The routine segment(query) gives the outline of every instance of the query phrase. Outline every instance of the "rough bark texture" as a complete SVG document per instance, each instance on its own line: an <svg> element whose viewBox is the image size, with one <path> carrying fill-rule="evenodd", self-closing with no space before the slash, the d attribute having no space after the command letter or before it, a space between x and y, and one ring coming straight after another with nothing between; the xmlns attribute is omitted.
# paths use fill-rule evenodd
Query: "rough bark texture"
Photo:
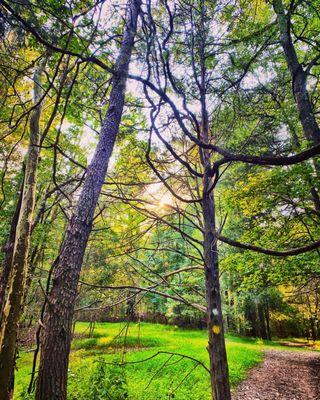
<svg viewBox="0 0 320 400"><path fill-rule="evenodd" d="M94 213L105 177L109 161L118 132L123 110L125 93L125 87L132 50L134 45L134 41L140 4L140 0L131 0L128 8L127 21L125 26L119 55L115 65L116 73L113 78L108 110L104 121L95 153L91 163L88 168L85 181L73 216L68 226L64 241L61 248L57 265L54 271L51 289L44 318L44 328L42 336L40 365L37 383L36 400L66 400L67 374L70 348L72 323L79 276L88 239L91 230Z"/></svg>
<svg viewBox="0 0 320 400"><path fill-rule="evenodd" d="M282 0L273 0L273 6L277 16L278 23L280 34L280 39L286 60L292 79L292 85L300 121L302 125L305 137L317 145L320 141L320 130L314 115L309 95L306 84L307 84L307 73L299 62L292 39L290 31L290 21L284 10Z"/></svg>
<svg viewBox="0 0 320 400"><path fill-rule="evenodd" d="M204 195L203 203L204 235L204 250L205 268L208 317L208 331L209 335L208 350L210 361L212 395L215 400L231 400L229 381L229 375L224 335L219 278L219 270L218 259L217 242L214 235L215 229L215 211L213 194ZM205 184L206 190L209 186Z"/></svg>
<svg viewBox="0 0 320 400"><path fill-rule="evenodd" d="M35 203L36 177L36 173L39 155L39 151L40 131L39 124L41 109L40 103L32 112L30 120L30 141L25 166L25 172L21 206L16 230L9 284L9 290L3 312L1 327L0 346L0 400L8 400L10 397L10 382L12 378L14 369L16 349L16 343L18 332L18 326L23 304L26 280L28 269L28 257L30 245L30 239L32 219ZM42 93L41 88L41 76L45 65L43 61L36 71L34 77L34 101L36 105L39 101Z"/></svg>
<svg viewBox="0 0 320 400"><path fill-rule="evenodd" d="M203 236L203 250L206 287L207 309L208 343L208 350L210 362L210 369L212 396L213 400L231 400L231 396L227 357L225 343L222 311L221 302L219 266L216 231L215 208L213 181L211 174L211 152L207 150L200 150L200 158L204 171L203 180L202 207L204 231ZM201 21L200 37L202 38L200 48L201 69L200 86L199 85L201 100L201 138L203 142L209 143L209 120L206 101L206 82L205 49L204 45L206 36L206 29L204 25L205 19L205 3L201 2L201 8L202 12Z"/></svg>
<svg viewBox="0 0 320 400"><path fill-rule="evenodd" d="M200 156L201 162L204 169L203 184L203 193L202 208L204 229L203 238L203 247L206 288L207 306L208 348L210 363L210 368L212 395L213 400L230 400L231 398L227 357L226 352L221 302L219 265L217 245L215 213L215 208L213 182L211 175L211 155L209 150L200 150ZM209 143L209 122L206 101L206 79L205 56L204 48L202 45L200 49L201 59L201 87L200 87L202 118L201 122L202 130L201 134L203 142ZM203 26L201 36L205 38L205 30ZM204 13L204 3L201 11ZM204 14L202 20L202 25L204 22Z"/></svg>
<svg viewBox="0 0 320 400"><path fill-rule="evenodd" d="M298 58L291 35L291 24L289 15L285 13L285 12L282 0L273 0L273 7L277 17L280 35L280 39L287 65L291 75L293 92L300 120L305 138L310 141L315 145L320 143L320 129L315 117L309 94L307 88L307 73L299 62ZM316 212L320 215L320 198L318 188L312 187L310 189ZM313 161L313 165L319 178L320 175L320 168L318 164ZM299 140L296 140L299 148L300 148Z"/></svg>
<svg viewBox="0 0 320 400"><path fill-rule="evenodd" d="M10 234L7 242L4 248L5 257L2 264L2 271L0 279L0 326L1 324L2 314L5 303L5 299L6 291L8 285L10 273L12 265L12 261L16 232L20 211L22 200L23 186L24 182L22 182L22 186L20 192L18 201L15 208L11 223ZM23 168L23 175L25 172Z"/></svg>

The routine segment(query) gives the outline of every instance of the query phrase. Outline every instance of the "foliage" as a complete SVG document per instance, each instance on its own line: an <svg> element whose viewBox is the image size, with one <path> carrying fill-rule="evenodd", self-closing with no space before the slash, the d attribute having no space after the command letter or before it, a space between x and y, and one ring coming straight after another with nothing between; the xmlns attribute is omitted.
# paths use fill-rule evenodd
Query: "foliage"
<svg viewBox="0 0 320 400"><path fill-rule="evenodd" d="M175 326L145 323L136 323L130 324L125 341L124 336L122 343L128 342L128 346L113 348L103 345L105 338L109 342L123 330L124 324L97 323L94 334L97 346L90 348L86 348L85 341L90 339L75 339L73 343L74 350L71 355L71 362L69 370L69 399L77 399L93 398L93 380L98 383L97 392L100 396L106 388L116 397L118 391L112 392L116 381L120 382L119 393L128 393L128 400L150 400L156 398L167 400L169 393L174 393L176 399L181 400L187 397L193 400L210 399L209 376L200 364L196 369L194 361L175 356L167 363L170 354L161 354L147 361L134 364L130 363L145 360L160 351L175 352L193 357L207 365L208 361L206 348L207 342L205 330L182 329ZM228 335L227 344L231 381L233 386L245 377L248 369L261 360L265 343ZM16 396L19 400L22 388L27 386L29 379L29 371L32 354L24 352L19 360L16 382ZM88 323L77 323L76 330L77 335L88 333ZM136 347L129 345L135 341ZM122 366L123 360L129 364ZM191 376L185 377L190 370ZM110 366L106 363L116 363Z"/></svg>
<svg viewBox="0 0 320 400"><path fill-rule="evenodd" d="M99 357L95 360L93 369L90 375L87 375L85 367L81 367L77 370L76 375L71 376L71 383L74 387L69 397L70 399L93 400L97 399L100 400L120 400L128 398L127 385L124 371L122 368L115 366L107 367L104 359Z"/></svg>

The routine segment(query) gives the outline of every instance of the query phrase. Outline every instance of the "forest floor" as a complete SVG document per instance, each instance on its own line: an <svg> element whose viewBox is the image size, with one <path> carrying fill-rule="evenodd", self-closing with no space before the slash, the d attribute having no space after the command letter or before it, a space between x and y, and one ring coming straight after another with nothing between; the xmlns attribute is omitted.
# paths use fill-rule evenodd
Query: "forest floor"
<svg viewBox="0 0 320 400"><path fill-rule="evenodd" d="M157 399L170 400L207 400L211 399L210 380L208 373L198 361L208 366L207 339L207 330L182 329L176 326L145 323L97 323L93 333L89 335L89 323L79 322L76 326L76 333L72 345L68 379L68 400L96 400L105 397L92 394L92 387L97 388L97 381L100 381L101 391L108 391L108 399L117 400L125 398L122 394L109 394L116 382L125 382L128 400L152 400ZM270 342L231 335L226 335L226 343L231 384L235 391L240 383L239 390L233 400L315 400L320 398L313 394L308 395L316 387L310 382L316 374L315 369L320 367L316 359L320 360L320 352L310 352L311 348L320 350L320 345L309 348L310 344L300 340ZM21 349L18 361L18 368L16 376L14 400L34 400L34 395L28 396L25 392L30 380L34 343L25 344ZM111 377L106 381L100 377L102 370L105 377ZM114 368L120 363L122 368ZM314 379L315 386L320 382ZM263 397L265 393L270 397Z"/></svg>
<svg viewBox="0 0 320 400"><path fill-rule="evenodd" d="M239 385L236 392L233 397L233 400L272 400L276 399L283 400L320 400L320 353L307 351L291 351L265 350L265 360L259 365L251 370L247 379Z"/></svg>

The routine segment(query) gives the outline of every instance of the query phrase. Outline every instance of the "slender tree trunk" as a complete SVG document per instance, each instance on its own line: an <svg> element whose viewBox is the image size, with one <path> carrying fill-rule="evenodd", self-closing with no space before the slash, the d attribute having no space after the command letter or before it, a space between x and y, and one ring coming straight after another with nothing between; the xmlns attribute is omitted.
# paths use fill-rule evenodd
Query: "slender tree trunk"
<svg viewBox="0 0 320 400"><path fill-rule="evenodd" d="M223 320L221 302L219 267L217 240L215 236L216 228L214 190L212 177L210 177L211 165L211 155L209 150L200 150L200 159L203 167L204 173L203 179L202 208L204 232L203 233L203 249L206 287L207 309L208 345L208 349L210 364L210 369L212 396L213 400L231 400L228 366L224 334ZM206 100L206 60L204 43L207 35L205 24L205 2L201 0L201 21L199 34L200 46L199 50L200 56L200 84L199 86L201 106L201 138L205 143L209 143L209 121Z"/></svg>
<svg viewBox="0 0 320 400"><path fill-rule="evenodd" d="M305 138L310 141L315 145L320 143L320 129L316 120L309 94L307 88L307 73L299 62L297 54L292 40L290 18L285 12L282 0L273 0L273 7L276 14L280 33L280 39L287 65L291 75L292 87L298 113L299 119L300 120ZM318 188L312 187L310 189L316 212L320 215L320 198ZM313 163L314 168L318 176L320 176L320 170L319 165L314 162Z"/></svg>
<svg viewBox="0 0 320 400"><path fill-rule="evenodd" d="M258 303L257 307L258 309L259 322L260 330L260 335L262 339L267 340L268 338L267 331L266 327L265 318L264 308L262 304Z"/></svg>
<svg viewBox="0 0 320 400"><path fill-rule="evenodd" d="M316 144L320 142L320 130L314 115L309 95L306 84L307 84L307 74L302 65L299 63L297 55L292 39L290 31L290 21L288 16L285 12L282 0L273 0L273 5L277 18L280 34L280 39L286 60L292 79L292 83L293 91L299 115L299 118L302 125L305 137L309 140Z"/></svg>
<svg viewBox="0 0 320 400"><path fill-rule="evenodd" d="M30 242L31 226L35 203L36 179L36 173L39 155L40 130L39 125L41 110L41 106L39 103L32 112L30 120L30 141L25 166L25 173L21 206L16 231L11 270L8 294L3 312L0 341L0 399L5 400L9 399L10 384L13 374L15 361L16 347L16 343L18 332L18 326L23 304L28 266L28 257L30 246ZM41 98L42 93L41 86L41 77L45 64L44 60L37 69L34 76L34 103L37 104Z"/></svg>
<svg viewBox="0 0 320 400"><path fill-rule="evenodd" d="M219 278L219 272L217 242L214 234L215 228L215 210L213 193L206 194L209 185L205 184L204 196L202 205L204 222L204 249L205 271L206 280L208 332L209 336L208 349L210 360L211 381L213 400L231 400L229 381L229 376L227 359L224 335Z"/></svg>
<svg viewBox="0 0 320 400"><path fill-rule="evenodd" d="M314 343L317 339L316 331L315 326L315 322L314 317L311 316L309 319L310 327L310 331L312 340Z"/></svg>
<svg viewBox="0 0 320 400"><path fill-rule="evenodd" d="M250 328L246 330L246 331L249 336L256 337L258 336L257 321L256 311L256 307L255 304L252 304L252 301L248 300L248 301L245 308L245 318L250 324Z"/></svg>
<svg viewBox="0 0 320 400"><path fill-rule="evenodd" d="M230 304L231 303L229 293L229 289L227 288L224 293L225 302L228 308L228 310L226 314L225 326L225 330L226 332L230 332L232 330L231 326L231 322L230 309L231 309Z"/></svg>
<svg viewBox="0 0 320 400"><path fill-rule="evenodd" d="M12 264L13 253L17 226L21 207L24 179L23 179L19 196L12 219L11 224L10 234L7 242L4 248L5 256L2 265L2 273L0 279L0 326L1 324L2 314L5 303L6 290L8 285ZM23 167L23 175L26 173Z"/></svg>
<svg viewBox="0 0 320 400"><path fill-rule="evenodd" d="M271 336L270 321L270 312L269 301L267 298L267 303L265 309L266 328L267 330L267 339L270 340L271 340Z"/></svg>
<svg viewBox="0 0 320 400"><path fill-rule="evenodd" d="M210 369L212 396L213 400L231 400L228 365L225 342L221 301L220 285L219 266L216 232L215 207L213 180L210 176L211 166L211 155L209 150L200 150L200 159L203 167L204 173L203 179L202 208L204 232L203 233L203 249L206 287L207 309L208 345L208 349L210 364ZM201 21L199 34L200 46L199 50L201 71L199 88L201 105L201 130L200 134L202 141L209 144L209 122L206 99L206 58L204 45L207 34L205 24L205 2L201 0Z"/></svg>
<svg viewBox="0 0 320 400"><path fill-rule="evenodd" d="M53 274L52 287L48 300L44 320L44 328L42 336L40 365L37 383L36 400L66 400L68 362L70 349L72 321L74 312L74 305L77 293L78 280L89 235L91 231L94 213L105 177L109 161L118 132L123 110L125 93L125 87L132 50L134 45L134 41L140 4L140 0L131 0L128 8L127 21L125 26L119 55L115 67L116 73L113 78L108 111L105 118L94 156L87 170L86 177L74 214L68 225L66 235L60 251L58 262Z"/></svg>

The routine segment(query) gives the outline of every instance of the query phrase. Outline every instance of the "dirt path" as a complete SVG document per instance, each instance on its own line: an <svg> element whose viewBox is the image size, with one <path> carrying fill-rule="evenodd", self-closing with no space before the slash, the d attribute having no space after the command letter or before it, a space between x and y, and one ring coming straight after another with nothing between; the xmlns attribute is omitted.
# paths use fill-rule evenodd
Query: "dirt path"
<svg viewBox="0 0 320 400"><path fill-rule="evenodd" d="M265 351L265 358L264 362L249 373L248 379L240 384L231 399L235 400L320 400L320 353L303 351L273 351Z"/></svg>

